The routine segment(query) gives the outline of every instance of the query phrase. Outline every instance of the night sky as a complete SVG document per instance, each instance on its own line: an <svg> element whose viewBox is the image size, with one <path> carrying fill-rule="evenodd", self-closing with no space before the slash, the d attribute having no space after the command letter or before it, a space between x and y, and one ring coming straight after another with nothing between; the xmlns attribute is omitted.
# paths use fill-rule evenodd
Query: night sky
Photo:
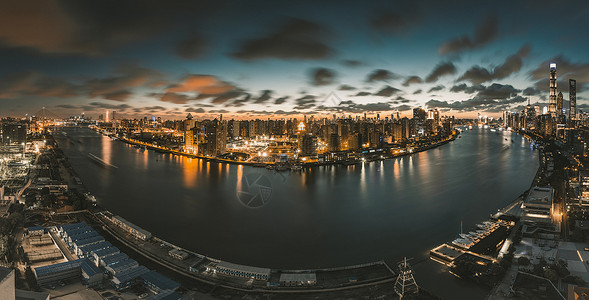
<svg viewBox="0 0 589 300"><path fill-rule="evenodd" d="M375 114L388 115L397 111L406 116L416 106L438 107L446 114L468 117L478 113L499 116L501 111L520 109L530 99L532 103L547 103L549 62L557 62L558 88L568 101L568 78L577 79L578 107L589 110L589 1L418 1L222 1L135 1L26 0L0 2L0 117L33 115L44 107L62 117L83 113L94 117L116 109L117 116L131 117L158 116L165 118L184 118L190 111L197 119L219 115L241 118L277 118L316 114Z"/></svg>

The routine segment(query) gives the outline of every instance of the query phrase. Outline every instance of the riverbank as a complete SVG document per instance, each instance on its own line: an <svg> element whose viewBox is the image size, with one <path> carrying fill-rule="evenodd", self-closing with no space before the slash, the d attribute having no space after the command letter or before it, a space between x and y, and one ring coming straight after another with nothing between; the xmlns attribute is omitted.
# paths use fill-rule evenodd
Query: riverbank
<svg viewBox="0 0 589 300"><path fill-rule="evenodd" d="M167 148L133 139L114 135L98 128L94 127L94 130L99 133L121 141L128 144L142 148L152 150L161 153L177 155L192 158L221 163L226 163L238 165L242 165L256 167L274 167L279 164L275 162L260 162L238 161L230 159L200 155ZM411 155L439 147L455 140L460 133L461 132L458 131L441 140L435 143L419 147L405 148L399 148L397 153L390 153L383 157L374 158L367 161L373 161L391 159ZM334 161L312 162L300 162L296 164L301 166L303 168L308 168L316 166L345 165L355 165L363 163L365 160L348 160L346 161ZM277 167L276 170L281 171Z"/></svg>

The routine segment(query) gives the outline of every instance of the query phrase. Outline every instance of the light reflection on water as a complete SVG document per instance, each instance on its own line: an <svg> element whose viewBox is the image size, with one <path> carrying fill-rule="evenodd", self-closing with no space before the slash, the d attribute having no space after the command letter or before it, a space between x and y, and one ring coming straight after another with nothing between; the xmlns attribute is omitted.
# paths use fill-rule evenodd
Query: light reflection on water
<svg viewBox="0 0 589 300"><path fill-rule="evenodd" d="M437 244L450 240L457 235L460 221L467 227L486 219L488 215L515 198L529 186L537 168L537 153L530 150L528 142L516 140L518 136L508 133L498 134L480 129L466 131L462 138L442 147L400 158L348 166L319 167L299 172L278 173L261 168L218 163L139 150L82 129L67 129L69 136L83 136L84 143L77 146L58 139L72 165L91 192L96 195L101 205L171 242L209 256L243 264L281 268L306 268L348 265L384 259L393 261L405 255L418 257ZM265 175L271 182L272 194L269 204L253 210L243 205L236 196L244 176L252 173ZM120 167L115 170L104 169L87 158L87 152L100 153L106 161Z"/></svg>

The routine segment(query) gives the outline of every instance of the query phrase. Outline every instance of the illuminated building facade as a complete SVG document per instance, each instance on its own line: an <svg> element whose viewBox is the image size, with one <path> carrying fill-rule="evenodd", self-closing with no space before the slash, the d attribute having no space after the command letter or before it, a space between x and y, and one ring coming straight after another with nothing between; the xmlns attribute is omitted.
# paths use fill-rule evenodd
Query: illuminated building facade
<svg viewBox="0 0 589 300"><path fill-rule="evenodd" d="M569 119L572 120L576 120L577 111L576 110L576 80L574 79L569 79Z"/></svg>
<svg viewBox="0 0 589 300"><path fill-rule="evenodd" d="M550 63L550 94L548 111L552 117L556 117L557 108L556 110L557 100L557 89L556 68L556 63Z"/></svg>

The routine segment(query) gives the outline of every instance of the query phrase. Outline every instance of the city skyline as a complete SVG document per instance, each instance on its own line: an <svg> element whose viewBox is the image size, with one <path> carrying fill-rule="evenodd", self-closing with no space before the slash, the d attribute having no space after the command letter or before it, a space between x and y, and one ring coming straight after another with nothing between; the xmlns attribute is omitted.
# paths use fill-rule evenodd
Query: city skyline
<svg viewBox="0 0 589 300"><path fill-rule="evenodd" d="M568 100L568 79L578 80L577 108L583 110L589 108L588 95L584 88L589 80L589 62L583 60L588 40L584 29L589 7L578 0L557 6L534 2L510 3L510 9L497 10L495 6L467 3L440 4L433 2L421 2L412 6L381 2L328 2L320 7L309 2L285 5L264 1L244 3L233 1L162 4L104 3L81 6L67 1L48 1L38 5L3 5L3 25L0 31L0 60L5 67L0 71L0 115L20 117L34 113L45 107L63 117L83 113L95 117L113 109L122 117L134 118L154 115L179 119L190 113L197 118L210 118L220 114L244 119L311 115L372 114L390 115L399 111L402 116L409 116L413 107L439 108L443 114L474 118L478 112L498 118L503 110L522 110L529 101L547 106L549 93L549 63L557 63L558 91Z"/></svg>

